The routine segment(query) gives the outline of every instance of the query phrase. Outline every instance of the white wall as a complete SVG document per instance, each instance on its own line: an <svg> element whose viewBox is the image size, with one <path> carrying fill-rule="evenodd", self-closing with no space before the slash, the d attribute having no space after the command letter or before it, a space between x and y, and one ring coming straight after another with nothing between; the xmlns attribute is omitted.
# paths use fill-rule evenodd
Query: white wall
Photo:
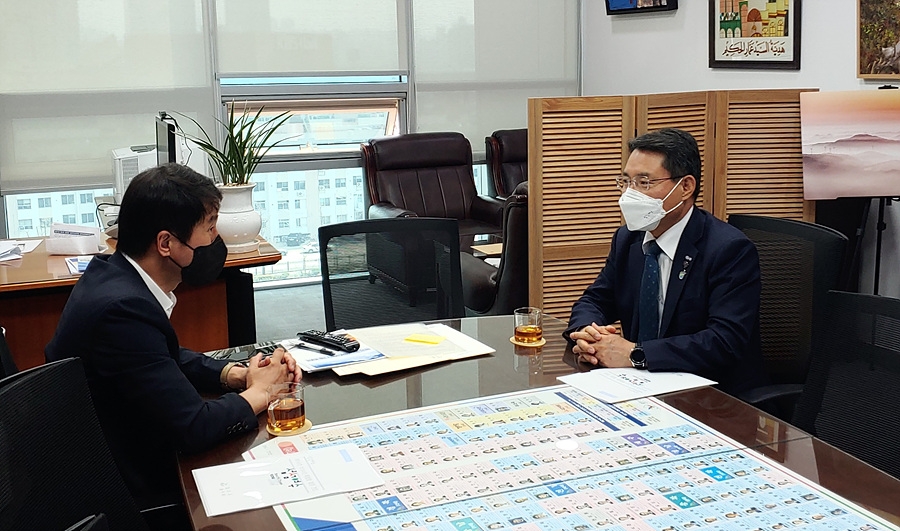
<svg viewBox="0 0 900 531"><path fill-rule="evenodd" d="M801 69L796 71L712 69L708 68L708 2L701 0L681 0L677 11L629 15L607 16L603 0L583 0L583 95L611 95L677 92L703 90L771 88L817 88L823 91L872 90L885 83L856 79L856 16L857 0L808 1L803 3L801 18ZM900 297L900 271L895 265L900 257L900 204L887 208L881 267L879 294ZM877 201L873 205L865 237L860 279L860 291L872 292Z"/></svg>

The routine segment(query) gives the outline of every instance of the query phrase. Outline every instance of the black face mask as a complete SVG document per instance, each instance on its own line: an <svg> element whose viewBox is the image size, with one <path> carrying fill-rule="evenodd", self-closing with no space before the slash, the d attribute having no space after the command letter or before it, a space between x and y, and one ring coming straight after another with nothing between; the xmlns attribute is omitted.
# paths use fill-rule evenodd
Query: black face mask
<svg viewBox="0 0 900 531"><path fill-rule="evenodd" d="M208 284L216 280L223 268L227 257L227 248L220 235L208 245L193 248L183 241L181 242L194 251L191 263L187 266L180 266L182 271L182 279L187 285L200 286ZM177 265L177 261L171 260Z"/></svg>

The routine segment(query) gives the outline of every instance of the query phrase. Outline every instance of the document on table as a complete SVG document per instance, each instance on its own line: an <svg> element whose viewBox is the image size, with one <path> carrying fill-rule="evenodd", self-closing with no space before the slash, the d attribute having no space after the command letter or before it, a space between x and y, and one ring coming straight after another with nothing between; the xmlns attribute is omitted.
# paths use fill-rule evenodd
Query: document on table
<svg viewBox="0 0 900 531"><path fill-rule="evenodd" d="M19 246L17 241L12 240L0 241L0 261L13 260L19 259L22 257L23 251Z"/></svg>
<svg viewBox="0 0 900 531"><path fill-rule="evenodd" d="M289 351L304 372L315 372L385 358L384 354L362 343L357 351L347 352L336 349L330 349L316 345L308 344L296 339L290 339L278 342Z"/></svg>
<svg viewBox="0 0 900 531"><path fill-rule="evenodd" d="M101 230L97 227L90 227L70 224L55 223L51 224L51 233L45 244L48 254L79 255L95 254L105 250L105 246L101 245L99 234Z"/></svg>
<svg viewBox="0 0 900 531"><path fill-rule="evenodd" d="M372 376L446 361L460 359L493 353L494 349L444 324L413 323L400 325L381 326L351 330L349 332L363 344L384 354L387 358L343 367L335 367L334 372L339 375L361 373Z"/></svg>
<svg viewBox="0 0 900 531"><path fill-rule="evenodd" d="M329 447L192 470L201 500L208 516L214 516L351 491L374 487L384 484L383 480L359 448L353 444L344 444Z"/></svg>
<svg viewBox="0 0 900 531"><path fill-rule="evenodd" d="M503 243L494 243L492 244L488 244L472 245L472 249L480 252L487 256L500 256L502 253Z"/></svg>
<svg viewBox="0 0 900 531"><path fill-rule="evenodd" d="M558 379L598 399L608 403L613 403L716 384L717 382L688 373L676 372L652 372L631 368L601 368L586 372L572 374L558 377Z"/></svg>

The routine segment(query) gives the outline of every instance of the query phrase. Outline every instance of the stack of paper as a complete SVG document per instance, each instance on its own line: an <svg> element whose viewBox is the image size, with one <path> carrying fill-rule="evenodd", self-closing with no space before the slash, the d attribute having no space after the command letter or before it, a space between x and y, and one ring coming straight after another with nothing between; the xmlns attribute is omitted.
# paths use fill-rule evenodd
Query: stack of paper
<svg viewBox="0 0 900 531"><path fill-rule="evenodd" d="M13 241L0 241L0 261L15 260L22 257L22 250L14 239Z"/></svg>
<svg viewBox="0 0 900 531"><path fill-rule="evenodd" d="M357 351L349 352L306 344L296 339L290 339L279 342L294 358L304 372L315 372L380 359L385 357L382 353L363 344L362 343Z"/></svg>
<svg viewBox="0 0 900 531"><path fill-rule="evenodd" d="M51 236L46 241L46 249L49 254L76 255L83 255L101 252L102 248L99 235L99 228L57 223L53 223L51 227Z"/></svg>
<svg viewBox="0 0 900 531"><path fill-rule="evenodd" d="M718 383L689 373L675 372L652 372L630 368L600 368L589 372L577 373L558 377L558 379L604 402L613 403L688 389L710 385Z"/></svg>
<svg viewBox="0 0 900 531"><path fill-rule="evenodd" d="M414 323L410 324L364 328L348 331L362 344L384 354L383 359L334 368L334 372L340 375L360 373L368 375L377 375L447 361L494 353L494 349L444 324L434 324Z"/></svg>
<svg viewBox="0 0 900 531"><path fill-rule="evenodd" d="M208 516L213 516L314 498L339 493L375 487L384 484L384 480L372 467L363 452L355 444L342 444L320 449L299 451L277 456L192 470L204 508Z"/></svg>

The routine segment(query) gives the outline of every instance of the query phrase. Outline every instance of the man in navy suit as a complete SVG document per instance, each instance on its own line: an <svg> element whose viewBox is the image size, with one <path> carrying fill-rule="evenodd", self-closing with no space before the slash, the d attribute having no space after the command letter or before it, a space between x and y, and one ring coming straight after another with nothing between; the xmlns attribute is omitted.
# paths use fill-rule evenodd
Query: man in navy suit
<svg viewBox="0 0 900 531"><path fill-rule="evenodd" d="M257 415L267 408L266 386L276 383L299 380L301 375L294 360L280 348L267 360L260 354L249 361L249 367L214 359L181 347L169 319L177 298L172 292L180 282L201 285L215 280L223 268L227 251L216 229L221 194L212 181L184 165L168 164L142 172L133 179L123 197L118 221L119 229L116 253L93 258L69 297L54 336L44 351L48 362L75 356L82 358L95 407L114 458L140 509L179 503L182 498L177 475L175 451L202 451L236 434L258 428ZM232 391L208 401L200 394L226 391Z"/></svg>
<svg viewBox="0 0 900 531"><path fill-rule="evenodd" d="M603 367L633 367L655 371L679 371L693 373L717 381L721 389L734 395L764 383L759 332L760 278L759 260L755 246L738 230L694 205L700 189L701 160L697 143L689 133L675 129L663 129L637 137L628 143L631 153L617 185L623 192L619 202L626 224L615 232L604 268L594 282L574 305L565 335L571 342L580 362ZM621 320L622 336L612 325Z"/></svg>

